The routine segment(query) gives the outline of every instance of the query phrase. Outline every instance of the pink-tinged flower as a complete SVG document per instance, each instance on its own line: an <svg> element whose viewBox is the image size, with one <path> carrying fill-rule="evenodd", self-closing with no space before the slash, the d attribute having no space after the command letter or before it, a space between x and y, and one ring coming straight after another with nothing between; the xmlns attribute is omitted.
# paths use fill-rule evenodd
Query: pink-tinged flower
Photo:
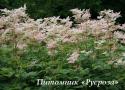
<svg viewBox="0 0 125 90"><path fill-rule="evenodd" d="M100 12L100 16L101 16L109 21L114 21L118 18L121 17L120 12L116 13L118 12L114 13L116 12L113 12L113 10L108 9L110 10L105 10Z"/></svg>
<svg viewBox="0 0 125 90"><path fill-rule="evenodd" d="M125 30L125 24L121 24L123 25L119 25L118 28L122 30Z"/></svg>
<svg viewBox="0 0 125 90"><path fill-rule="evenodd" d="M77 22L82 22L88 20L90 20L88 19L92 16L91 15L88 8L86 11L85 9L81 10L76 8L76 9L69 10L75 15L73 16Z"/></svg>
<svg viewBox="0 0 125 90"><path fill-rule="evenodd" d="M114 33L114 37L116 37L116 38L125 40L125 34L121 33L123 32L117 31L115 32Z"/></svg>
<svg viewBox="0 0 125 90"><path fill-rule="evenodd" d="M17 46L17 48L21 50L27 47L27 44L23 43L18 43Z"/></svg>
<svg viewBox="0 0 125 90"><path fill-rule="evenodd" d="M68 60L68 63L73 63L71 64L75 63L75 60L76 62L80 54L76 51L74 52L73 52L67 60Z"/></svg>
<svg viewBox="0 0 125 90"><path fill-rule="evenodd" d="M49 41L47 45L47 48L51 50L51 49L55 49L57 46L57 42L53 40L51 41Z"/></svg>
<svg viewBox="0 0 125 90"><path fill-rule="evenodd" d="M34 34L35 41L36 40L39 42L43 41L44 39L45 41L46 35L40 32L38 32Z"/></svg>

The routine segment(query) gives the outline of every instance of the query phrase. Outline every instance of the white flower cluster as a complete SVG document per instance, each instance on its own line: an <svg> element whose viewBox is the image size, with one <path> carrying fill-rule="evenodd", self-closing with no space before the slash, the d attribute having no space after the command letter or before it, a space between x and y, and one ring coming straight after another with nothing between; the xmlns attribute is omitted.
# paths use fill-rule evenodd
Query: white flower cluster
<svg viewBox="0 0 125 90"><path fill-rule="evenodd" d="M70 11L74 14L73 18L74 17L77 24L76 23L74 28L73 25L73 21L70 20L70 17L64 18L66 19L62 19L59 17L51 17L40 19L35 20L30 18L26 13L26 6L25 6L18 9L10 10L5 9L1 10L3 13L3 14L0 18L0 44L10 43L14 43L16 48L23 50L23 49L27 47L29 43L35 42L42 43L40 42L45 42L46 43L46 47L48 50L48 54L53 55L56 51L57 46L58 48L58 42L67 43L77 43L82 41L87 37L90 35L94 36L97 40L104 39L104 40L114 38L113 36L115 35L115 38L120 39L122 38L122 42L125 42L124 40L125 40L124 34L120 32L116 32L115 30L120 29L124 29L125 31L125 24L121 25L117 25L116 26L115 21L119 16L120 18L120 13L115 13L111 10L105 10L100 12L100 16L97 17L99 18L95 20L91 19L91 15L89 11L89 10L82 9L84 10L74 9L73 9ZM73 54L68 58L69 62L70 63L74 63L77 59L79 56L78 52L73 52Z"/></svg>
<svg viewBox="0 0 125 90"><path fill-rule="evenodd" d="M90 19L91 15L89 11L90 10L84 10L86 9L81 10L77 8L76 9L72 9L71 12L75 15L73 16L78 23L79 21L79 23Z"/></svg>
<svg viewBox="0 0 125 90"><path fill-rule="evenodd" d="M67 60L68 60L68 63L75 63L75 60L76 62L78 58L80 54L79 55L78 51L74 51Z"/></svg>

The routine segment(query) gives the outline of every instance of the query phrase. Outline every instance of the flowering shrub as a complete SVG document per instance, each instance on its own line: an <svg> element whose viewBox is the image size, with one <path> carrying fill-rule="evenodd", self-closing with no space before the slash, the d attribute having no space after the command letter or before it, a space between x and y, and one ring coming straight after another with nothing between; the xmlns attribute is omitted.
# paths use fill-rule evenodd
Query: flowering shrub
<svg viewBox="0 0 125 90"><path fill-rule="evenodd" d="M95 19L91 19L91 15L89 10L82 9L84 10L74 9L70 10L72 11L75 23L69 17L62 19L59 17L51 17L40 19L35 20L30 18L25 12L26 8L25 6L18 9L10 10L4 9L0 11L4 12L0 18L0 61L0 74L1 80L0 85L0 89L7 90L11 87L11 90L44 90L48 90L47 88L58 90L60 87L66 90L70 89L83 88L91 88L80 84L79 86L68 86L66 87L62 86L58 87L52 86L39 86L41 87L36 86L36 79L40 78L48 80L76 80L80 81L89 78L95 80L111 80L115 79L119 81L118 86L105 86L99 87L99 90L103 90L103 89L107 90L111 89L113 90L117 90L125 88L124 85L124 81L125 79L124 74L125 60L124 62L125 54L125 48L123 44L125 43L125 36L123 32L121 32L125 30L125 24L121 25L116 23L116 19L120 17L120 13L114 12L111 10L107 10L101 11L99 16Z"/></svg>

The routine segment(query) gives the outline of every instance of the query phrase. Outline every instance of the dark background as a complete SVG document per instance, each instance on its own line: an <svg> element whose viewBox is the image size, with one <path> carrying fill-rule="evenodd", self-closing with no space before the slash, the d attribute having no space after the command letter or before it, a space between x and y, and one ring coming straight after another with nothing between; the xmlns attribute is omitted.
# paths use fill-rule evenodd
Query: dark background
<svg viewBox="0 0 125 90"><path fill-rule="evenodd" d="M106 9L111 9L115 11L120 11L122 15L122 18L118 19L118 22L123 23L125 22L125 0L0 0L0 7L1 9L6 8L10 9L17 8L24 5L25 3L27 6L27 12L29 13L30 17L35 18L35 19L40 18L52 16L61 16L63 18L69 16L71 16L71 12L68 11L71 9L77 8L81 9L86 8L91 10L92 16L93 18L97 18L95 17L99 14L96 12L100 12L98 11Z"/></svg>

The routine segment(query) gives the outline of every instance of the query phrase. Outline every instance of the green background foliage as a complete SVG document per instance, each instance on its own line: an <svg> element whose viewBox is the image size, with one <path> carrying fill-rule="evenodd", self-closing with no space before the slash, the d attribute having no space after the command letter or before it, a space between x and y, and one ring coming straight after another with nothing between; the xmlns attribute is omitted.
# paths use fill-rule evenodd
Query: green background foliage
<svg viewBox="0 0 125 90"><path fill-rule="evenodd" d="M68 58L67 56L68 52L71 52L76 46L73 44L61 44L58 49L59 53L54 56L50 56L47 54L47 50L44 45L38 44L30 44L25 53L20 52L22 51L17 51L16 55L13 56L13 50L10 46L4 47L0 47L0 90L82 90L124 90L125 88L124 83L125 85L125 79L124 74L125 76L124 70L122 66L117 68L113 66L106 63L108 59L109 60L114 57L119 55L120 52L125 51L124 47L119 44L118 45L119 47L116 52L112 53L112 51L110 51L104 47L98 50L99 49L94 49L94 39L92 38L88 38L88 41L84 45L83 42L78 44L77 47L81 48L86 48L86 50L94 50L92 55L85 55L84 53L80 54L79 60L74 64L68 64L66 59ZM79 84L80 85L72 86L67 86L59 85L61 86L52 85L46 86L48 85L43 85L37 86L37 79L51 80L64 81L79 81ZM94 86L90 87L82 85L80 82L81 82L87 79L96 80L105 80L107 81L118 80L119 83L116 85L106 85L98 87ZM106 55L102 55L104 51L109 51ZM112 43L114 43L106 41L106 46ZM95 56L96 54L96 57L93 61L93 53Z"/></svg>
<svg viewBox="0 0 125 90"><path fill-rule="evenodd" d="M72 15L71 14L69 11L70 9L77 8L81 9L86 8L90 8L94 18L96 16L98 11L105 9L112 9L116 11L121 11L121 13L123 17L124 18L119 19L119 20L122 24L125 20L125 0L0 0L0 8L6 8L10 9L19 7L24 5L25 4L26 4L28 8L27 10L31 17L36 18L34 19L39 18L41 18L51 16L61 16L62 18L65 17Z"/></svg>

